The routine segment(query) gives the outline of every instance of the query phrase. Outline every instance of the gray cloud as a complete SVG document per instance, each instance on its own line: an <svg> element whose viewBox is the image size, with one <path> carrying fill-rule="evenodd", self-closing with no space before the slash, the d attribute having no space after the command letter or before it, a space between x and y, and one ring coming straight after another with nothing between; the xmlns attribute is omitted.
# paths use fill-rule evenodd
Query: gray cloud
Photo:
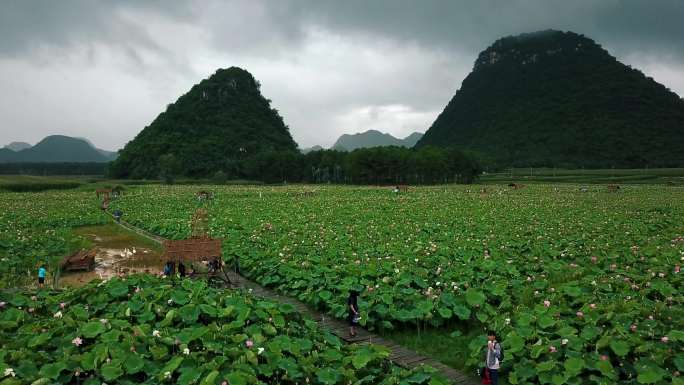
<svg viewBox="0 0 684 385"><path fill-rule="evenodd" d="M373 0L187 1L66 1L8 1L0 4L0 143L16 140L37 141L47 134L62 133L87 137L103 148L118 148L131 139L168 104L219 67L235 65L246 68L262 82L264 95L274 101L300 145L331 144L340 133L377 128L400 136L427 129L471 69L477 53L502 36L550 28L576 31L596 40L617 57L684 96L684 1L678 0L513 0L449 1Z"/></svg>

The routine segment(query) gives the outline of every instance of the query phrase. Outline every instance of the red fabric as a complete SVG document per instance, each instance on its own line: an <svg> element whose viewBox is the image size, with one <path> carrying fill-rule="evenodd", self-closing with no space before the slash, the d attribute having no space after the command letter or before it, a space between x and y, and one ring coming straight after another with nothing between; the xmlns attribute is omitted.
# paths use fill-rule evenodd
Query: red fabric
<svg viewBox="0 0 684 385"><path fill-rule="evenodd" d="M485 385L489 385L491 384L490 373L489 375L489 370L488 368L484 368L484 375L482 378L482 384Z"/></svg>

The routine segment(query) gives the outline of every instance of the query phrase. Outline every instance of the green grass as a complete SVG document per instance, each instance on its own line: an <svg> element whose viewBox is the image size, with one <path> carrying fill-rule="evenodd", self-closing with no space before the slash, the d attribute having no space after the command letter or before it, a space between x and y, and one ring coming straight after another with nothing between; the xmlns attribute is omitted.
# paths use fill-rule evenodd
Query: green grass
<svg viewBox="0 0 684 385"><path fill-rule="evenodd" d="M561 183L594 184L626 183L633 184L665 184L684 185L684 168L642 169L603 169L589 170L579 169L575 170L544 168L517 168L501 172L482 175L479 180L482 183L509 183L513 182L528 183Z"/></svg>
<svg viewBox="0 0 684 385"><path fill-rule="evenodd" d="M393 341L408 348L416 351L426 356L436 359L444 364L454 368L464 370L466 374L475 374L469 372L465 365L466 360L470 353L468 346L469 341L481 334L480 330L469 330L468 325L460 325L449 328L427 328L419 330L415 329L401 329L383 332L382 337Z"/></svg>
<svg viewBox="0 0 684 385"><path fill-rule="evenodd" d="M73 229L74 234L87 238L88 235L95 235L102 239L100 244L110 248L118 248L145 247L158 252L162 251L161 245L143 236L116 224L112 222L104 225L84 226Z"/></svg>

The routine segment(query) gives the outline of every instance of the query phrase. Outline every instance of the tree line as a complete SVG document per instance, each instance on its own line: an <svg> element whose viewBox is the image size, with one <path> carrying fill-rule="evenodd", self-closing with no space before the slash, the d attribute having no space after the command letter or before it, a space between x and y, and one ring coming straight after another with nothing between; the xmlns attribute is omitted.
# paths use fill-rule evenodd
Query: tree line
<svg viewBox="0 0 684 385"><path fill-rule="evenodd" d="M480 166L473 158L454 148L443 148L428 146L416 149L393 146L358 149L350 152L331 150L314 151L304 154L292 151L264 151L252 156L248 154L241 158L226 160L222 169L217 170L211 175L205 175L217 183L240 179L258 181L269 183L291 183L296 182L315 183L360 184L428 184L451 183L472 183L481 172ZM169 183L173 183L176 178L197 177L185 174L182 161L172 154L165 154L160 157L158 164L160 171L159 177Z"/></svg>

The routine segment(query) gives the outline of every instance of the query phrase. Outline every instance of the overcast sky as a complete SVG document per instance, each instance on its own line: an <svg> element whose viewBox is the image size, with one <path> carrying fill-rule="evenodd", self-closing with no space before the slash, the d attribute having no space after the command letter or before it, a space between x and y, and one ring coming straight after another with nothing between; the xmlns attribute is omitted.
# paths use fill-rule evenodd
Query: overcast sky
<svg viewBox="0 0 684 385"><path fill-rule="evenodd" d="M86 137L102 149L119 149L189 88L219 68L238 66L248 70L262 83L262 92L280 112L301 147L319 144L329 147L340 134L376 129L402 137L414 131L426 131L471 70L478 53L499 37L550 28L578 32L594 39L616 56L684 97L684 0L482 0L464 1L354 0L190 1L61 1L0 0L0 146L14 140L35 143L50 133Z"/></svg>

